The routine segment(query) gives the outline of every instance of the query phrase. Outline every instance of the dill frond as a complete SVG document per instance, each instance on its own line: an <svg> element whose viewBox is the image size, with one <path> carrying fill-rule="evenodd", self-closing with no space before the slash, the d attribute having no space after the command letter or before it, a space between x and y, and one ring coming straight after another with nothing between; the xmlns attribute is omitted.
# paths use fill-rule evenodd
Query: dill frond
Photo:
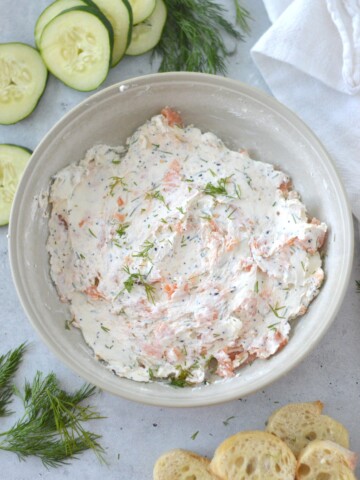
<svg viewBox="0 0 360 480"><path fill-rule="evenodd" d="M215 185L210 182L206 184L204 191L205 194L210 195L214 197L217 195L224 195L226 196L228 194L226 186L229 181L230 177L226 177L224 178L220 178L217 183L217 185Z"/></svg>
<svg viewBox="0 0 360 480"><path fill-rule="evenodd" d="M165 205L168 210L169 210L169 207L165 200L164 196L162 195L160 191L156 190L158 191L152 192L150 192L146 193L145 198L148 199L156 199Z"/></svg>
<svg viewBox="0 0 360 480"><path fill-rule="evenodd" d="M120 223L116 231L117 235L120 237L124 236L126 233L127 228L129 228L130 224L131 223L122 223L121 225Z"/></svg>
<svg viewBox="0 0 360 480"><path fill-rule="evenodd" d="M269 303L269 306L272 312L277 318L282 319L286 318L286 317L279 314L279 312L287 307L283 306L278 306L278 304L277 302L275 306L271 306Z"/></svg>
<svg viewBox="0 0 360 480"><path fill-rule="evenodd" d="M149 256L149 252L155 245L154 243L148 240L146 240L142 246L142 250L136 253L132 254L133 257L139 257L150 260L151 261L150 257Z"/></svg>
<svg viewBox="0 0 360 480"><path fill-rule="evenodd" d="M96 388L90 385L85 385L73 393L68 393L60 388L58 381L53 372L44 377L41 372L37 372L32 383L25 382L23 398L24 414L8 431L0 433L0 450L15 452L21 461L30 456L35 456L41 459L45 467L55 467L68 463L68 459L77 458L77 454L88 449L92 449L101 461L103 459L103 450L97 441L102 437L85 429L82 424L87 421L102 418L96 410L89 405L85 406L80 404L95 393Z"/></svg>
<svg viewBox="0 0 360 480"><path fill-rule="evenodd" d="M167 7L167 20L160 40L153 53L161 57L160 72L171 71L192 71L216 74L217 73L226 74L226 58L232 53L228 50L222 37L223 32L235 40L244 40L244 35L237 30L225 17L226 8L211 0L164 0ZM238 27L246 34L249 30L248 23L249 16L247 11L238 5L236 9Z"/></svg>
<svg viewBox="0 0 360 480"><path fill-rule="evenodd" d="M124 180L124 177L114 176L113 176L109 178L113 181L112 182L109 186L109 191L111 196L114 196L114 189L119 185L124 187L128 185L127 184Z"/></svg>
<svg viewBox="0 0 360 480"><path fill-rule="evenodd" d="M26 348L26 344L24 343L15 349L10 351L4 355L0 356L0 417L10 415L12 412L6 407L11 403L14 390L13 388L12 379L18 368L21 362Z"/></svg>
<svg viewBox="0 0 360 480"><path fill-rule="evenodd" d="M248 10L241 5L239 1L240 0L234 0L236 16L236 22L238 26L242 29L244 33L249 34L250 32L250 28L248 22L249 20L253 20Z"/></svg>
<svg viewBox="0 0 360 480"><path fill-rule="evenodd" d="M128 278L123 282L124 286L123 290L120 291L118 295L119 295L125 290L130 293L135 285L139 285L144 287L147 298L149 302L155 304L155 294L156 288L152 285L146 282L144 275L139 272L131 272L128 266L123 267L123 269L128 275Z"/></svg>

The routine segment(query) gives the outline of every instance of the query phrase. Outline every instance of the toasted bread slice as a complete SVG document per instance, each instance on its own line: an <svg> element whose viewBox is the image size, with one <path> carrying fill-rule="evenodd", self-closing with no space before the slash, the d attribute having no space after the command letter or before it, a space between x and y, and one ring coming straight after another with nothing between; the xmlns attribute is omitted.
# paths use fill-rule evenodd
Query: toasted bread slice
<svg viewBox="0 0 360 480"><path fill-rule="evenodd" d="M320 479L327 480L341 480L356 479L352 472L355 468L357 461L357 455L349 450L331 441L316 440L310 443L300 452L296 472L296 480L316 480Z"/></svg>
<svg viewBox="0 0 360 480"><path fill-rule="evenodd" d="M330 440L346 448L349 448L349 434L345 427L340 423L328 416L321 414L323 405L320 401L315 402L289 404L277 410L269 417L266 428L267 431L276 435L286 443L297 457L301 451L310 442L314 440Z"/></svg>
<svg viewBox="0 0 360 480"><path fill-rule="evenodd" d="M211 461L190 451L178 449L175 449L165 453L156 461L153 472L153 480L213 480L217 478L211 474L208 468Z"/></svg>
<svg viewBox="0 0 360 480"><path fill-rule="evenodd" d="M277 437L269 433L258 431L244 431L226 439L216 450L213 458L210 464L210 470L222 480L293 480L295 475L296 465L296 460L293 454L286 444Z"/></svg>

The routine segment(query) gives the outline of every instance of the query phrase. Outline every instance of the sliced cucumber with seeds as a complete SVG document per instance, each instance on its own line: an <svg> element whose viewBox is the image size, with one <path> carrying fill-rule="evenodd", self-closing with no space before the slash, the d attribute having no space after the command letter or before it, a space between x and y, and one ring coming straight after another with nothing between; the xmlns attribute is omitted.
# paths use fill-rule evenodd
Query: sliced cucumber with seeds
<svg viewBox="0 0 360 480"><path fill-rule="evenodd" d="M110 23L100 11L85 5L84 7L75 7L64 11L50 21L44 29L40 41L40 52L50 72L64 83L72 88L82 91L88 91L96 89L106 78L111 62L111 55L113 43L113 31Z"/></svg>
<svg viewBox="0 0 360 480"><path fill-rule="evenodd" d="M32 152L24 147L8 144L0 144L0 226L8 224L13 200L19 181L28 161L31 156Z"/></svg>
<svg viewBox="0 0 360 480"><path fill-rule="evenodd" d="M40 48L40 41L41 35L46 25L54 18L63 11L70 8L77 6L82 6L86 5L86 2L82 0L57 0L49 5L41 14L36 23L34 32L36 48Z"/></svg>
<svg viewBox="0 0 360 480"><path fill-rule="evenodd" d="M133 27L132 33L132 37L130 45L126 52L127 55L140 55L154 48L160 40L167 16L167 10L163 0L156 0L156 4L155 9L151 15L143 22Z"/></svg>
<svg viewBox="0 0 360 480"><path fill-rule="evenodd" d="M28 116L35 108L45 88L48 74L46 67L38 51L28 45L21 43L7 43L5 44L0 44L0 124L12 124L17 122Z"/></svg>
<svg viewBox="0 0 360 480"><path fill-rule="evenodd" d="M133 15L133 24L135 25L142 22L152 14L155 8L156 0L129 0L132 9Z"/></svg>
<svg viewBox="0 0 360 480"><path fill-rule="evenodd" d="M128 0L85 0L88 5L94 5L99 8L109 21L112 26L114 34L114 42L112 54L112 67L118 64L124 55L126 50L130 43L131 39L132 27L133 21L132 14L132 10Z"/></svg>

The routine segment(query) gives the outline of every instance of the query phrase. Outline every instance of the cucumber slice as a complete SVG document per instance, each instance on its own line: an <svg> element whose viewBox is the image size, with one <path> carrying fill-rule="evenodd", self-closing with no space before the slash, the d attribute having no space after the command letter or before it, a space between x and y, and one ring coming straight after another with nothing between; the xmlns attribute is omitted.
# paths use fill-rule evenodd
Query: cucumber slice
<svg viewBox="0 0 360 480"><path fill-rule="evenodd" d="M111 62L111 55L113 43L113 31L110 23L100 11L87 6L81 6L65 10L48 23L44 29L40 41L40 52L50 72L64 83L74 89L82 91L88 91L96 89L106 78Z"/></svg>
<svg viewBox="0 0 360 480"><path fill-rule="evenodd" d="M156 0L156 4L154 12L143 22L133 27L132 33L132 37L130 45L126 52L127 55L140 55L154 48L160 40L167 16L167 10L163 0Z"/></svg>
<svg viewBox="0 0 360 480"><path fill-rule="evenodd" d="M132 9L133 17L133 23L134 25L138 24L142 22L152 14L155 8L156 4L156 0L129 0Z"/></svg>
<svg viewBox="0 0 360 480"><path fill-rule="evenodd" d="M111 66L113 67L118 64L124 55L126 50L130 43L131 39L132 27L133 21L132 14L132 10L128 0L84 0L89 6L94 5L99 8L109 21L112 26L114 34L114 42L112 54L112 61Z"/></svg>
<svg viewBox="0 0 360 480"><path fill-rule="evenodd" d="M0 226L8 224L10 215L11 208L16 189L22 174L28 161L31 156L32 152L24 147L8 144L0 144Z"/></svg>
<svg viewBox="0 0 360 480"><path fill-rule="evenodd" d="M35 43L38 49L40 47L40 41L41 35L46 25L54 18L63 11L70 8L77 6L86 5L85 1L79 0L57 0L49 5L41 14L36 22L34 34L35 38Z"/></svg>
<svg viewBox="0 0 360 480"><path fill-rule="evenodd" d="M29 115L35 108L45 88L48 74L46 67L38 51L28 45L21 43L6 43L0 45L0 124L12 124L18 122Z"/></svg>

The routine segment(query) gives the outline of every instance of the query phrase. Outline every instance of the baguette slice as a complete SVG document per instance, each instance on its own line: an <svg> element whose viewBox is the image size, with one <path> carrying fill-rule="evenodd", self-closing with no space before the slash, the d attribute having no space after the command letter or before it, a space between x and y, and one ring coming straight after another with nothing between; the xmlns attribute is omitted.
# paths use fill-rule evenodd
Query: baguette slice
<svg viewBox="0 0 360 480"><path fill-rule="evenodd" d="M285 443L272 434L260 431L245 431L228 438L218 447L210 464L210 470L223 480L294 480L296 465L296 460L292 452Z"/></svg>
<svg viewBox="0 0 360 480"><path fill-rule="evenodd" d="M357 462L357 455L349 450L331 441L317 440L309 443L300 453L296 471L296 480L342 480L355 479L352 470L354 470Z"/></svg>
<svg viewBox="0 0 360 480"><path fill-rule="evenodd" d="M210 461L204 457L198 455L193 452L179 449L175 449L165 453L156 461L153 472L153 480L214 480L218 477L213 476L208 469Z"/></svg>
<svg viewBox="0 0 360 480"><path fill-rule="evenodd" d="M266 431L274 434L283 440L289 447L297 458L302 449L313 440L330 440L346 448L349 448L349 434L345 427L340 423L328 416L321 414L323 405L319 400L315 402L289 404L277 410L269 417L266 428Z"/></svg>

